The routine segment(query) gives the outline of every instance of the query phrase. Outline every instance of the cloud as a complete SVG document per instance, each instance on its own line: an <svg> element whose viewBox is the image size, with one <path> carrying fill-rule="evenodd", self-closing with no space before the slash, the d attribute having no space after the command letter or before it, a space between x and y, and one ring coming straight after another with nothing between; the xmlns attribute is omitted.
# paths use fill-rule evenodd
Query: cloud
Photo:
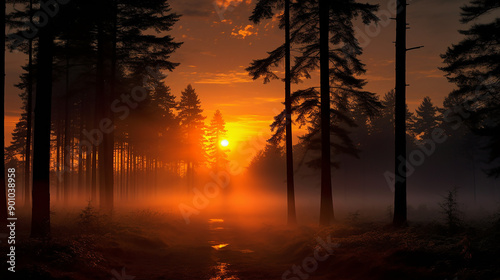
<svg viewBox="0 0 500 280"><path fill-rule="evenodd" d="M205 73L201 75L201 79L194 83L201 84L226 84L245 83L249 83L254 81L249 77L247 72L241 72L231 71L227 73Z"/></svg>
<svg viewBox="0 0 500 280"><path fill-rule="evenodd" d="M216 0L215 2L218 6L222 8L226 8L226 9L231 6L234 7L235 7L244 2L248 4L252 3L251 2L251 0Z"/></svg>
<svg viewBox="0 0 500 280"><path fill-rule="evenodd" d="M428 70L414 71L409 73L412 74L419 74L426 78L444 78L444 73L441 71L437 69L433 69L432 70Z"/></svg>
<svg viewBox="0 0 500 280"><path fill-rule="evenodd" d="M366 74L358 77L366 80L369 82L386 81L390 81L394 80L394 76L390 76L374 75Z"/></svg>
<svg viewBox="0 0 500 280"><path fill-rule="evenodd" d="M254 26L252 25L246 25L245 27L241 26L240 27L236 27L232 30L231 35L232 36L240 39L244 39L245 37L258 34L257 31L252 31L254 30Z"/></svg>
<svg viewBox="0 0 500 280"><path fill-rule="evenodd" d="M269 103L282 102L283 100L283 98L279 97L281 98L264 97L256 97L253 99L257 102L262 103Z"/></svg>
<svg viewBox="0 0 500 280"><path fill-rule="evenodd" d="M209 51L204 51L202 52L199 53L206 56L214 57L217 57L217 55Z"/></svg>
<svg viewBox="0 0 500 280"><path fill-rule="evenodd" d="M201 0L174 0L171 2L172 10L180 14L184 17L208 17L212 15L214 11L213 1Z"/></svg>

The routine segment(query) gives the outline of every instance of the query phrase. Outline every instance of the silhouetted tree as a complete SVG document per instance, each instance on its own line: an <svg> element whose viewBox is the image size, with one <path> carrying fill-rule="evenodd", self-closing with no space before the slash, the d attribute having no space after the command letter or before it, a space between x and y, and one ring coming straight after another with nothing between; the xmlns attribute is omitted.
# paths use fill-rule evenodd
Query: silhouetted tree
<svg viewBox="0 0 500 280"><path fill-rule="evenodd" d="M500 38L500 17L497 17L485 23L476 23L466 30L459 31L466 38L457 44L452 45L442 57L447 66L440 68L447 73L447 77L450 82L455 84L458 88L451 92L449 102L453 103L455 115L463 119L468 126L477 134L489 137L488 147L490 151L489 163L493 165L486 172L495 177L500 176L500 102L498 96L500 89L500 84L498 80L500 76L500 50L499 46ZM467 24L479 19L487 18L488 14L498 11L500 5L499 1L483 0L472 0L469 5L462 7L461 22ZM443 117L452 117L451 114ZM460 113L458 108L462 109Z"/></svg>
<svg viewBox="0 0 500 280"><path fill-rule="evenodd" d="M294 179L293 156L292 127L291 82L291 44L290 33L291 29L290 24L290 0L284 0L284 12L282 19L285 31L285 43L284 47L285 53L285 115L285 139L286 159L287 181L287 221L288 225L296 225L295 194ZM256 6L250 19L255 23L259 23L262 19L272 17L274 8L275 9L279 10L282 1L276 1L262 0L257 2Z"/></svg>
<svg viewBox="0 0 500 280"><path fill-rule="evenodd" d="M423 140L431 138L431 134L434 129L440 125L440 119L438 113L438 107L434 106L430 98L431 97L425 97L422 102L420 106L416 110L415 121L413 130L416 136Z"/></svg>
<svg viewBox="0 0 500 280"><path fill-rule="evenodd" d="M396 31L396 68L395 103L395 178L394 213L393 224L397 226L404 226L407 222L407 201L406 178L406 158L407 148L406 137L407 133L406 120L406 112L407 108L406 101L406 34L407 24L406 20L407 8L407 4L406 0L397 0Z"/></svg>
<svg viewBox="0 0 500 280"><path fill-rule="evenodd" d="M179 105L179 117L185 141L184 148L185 152L184 159L186 162L186 177L188 181L188 187L192 186L194 178L194 168L198 165L206 160L206 152L203 144L204 140L205 127L204 122L205 117L202 114L201 103L195 91L191 85L188 85L186 89L181 92L181 99Z"/></svg>
<svg viewBox="0 0 500 280"><path fill-rule="evenodd" d="M385 94L381 101L383 107L378 117L374 119L373 123L373 127L376 131L385 133L390 134L392 138L394 136L395 116L395 102L396 98L394 89ZM407 137L413 137L413 133L415 125L415 118L414 113L409 111L408 105L406 105L406 117Z"/></svg>
<svg viewBox="0 0 500 280"><path fill-rule="evenodd" d="M208 160L211 165L213 169L217 169L224 168L228 162L227 157L227 150L223 147L221 147L221 141L225 139L227 130L225 128L225 122L220 111L217 109L208 127L206 132L207 140L207 145L206 145Z"/></svg>
<svg viewBox="0 0 500 280"><path fill-rule="evenodd" d="M51 19L44 28L39 30L39 39L37 59L37 76L35 110L35 119L33 169L32 214L31 233L31 237L38 238L45 238L50 236L50 155L51 151L50 138L51 131L52 71L54 44L54 34Z"/></svg>
<svg viewBox="0 0 500 280"><path fill-rule="evenodd" d="M0 25L1 30L0 33L1 54L0 55L0 94L1 102L0 115L1 113L0 122L0 147L1 151L0 153L1 157L0 170L0 221L1 219L0 226L2 227L1 232L5 231L7 219L7 209L5 171L5 151L4 149L5 145L4 141L5 129L4 125L5 113L4 103L5 99L5 48L6 44L5 39L5 21L4 19ZM0 12L4 18L6 12L6 4L5 0L0 2Z"/></svg>
<svg viewBox="0 0 500 280"><path fill-rule="evenodd" d="M327 51L331 65L327 64L328 68L330 87L330 95L335 107L330 110L330 119L329 126L335 140L329 144L334 146L333 152L353 151L354 147L348 138L346 129L339 122L355 125L353 121L345 117L343 108L347 106L347 102L359 103L361 109L366 111L368 115L374 115L380 106L375 95L361 89L367 82L357 77L365 72L363 64L359 61L358 57L362 52L358 42L355 38L352 23L357 16L366 24L378 19L373 13L377 9L377 5L362 4L351 1L339 1L338 3L328 4L326 17L329 22L328 27L329 37L327 41L330 45ZM291 7L292 15L290 40L297 52L294 65L291 72L291 77L294 82L298 82L303 78L311 78L310 72L316 70L320 65L320 36L319 32L320 12L318 0L292 2ZM320 149L319 141L320 125L320 94L315 87L302 90L298 90L292 94L292 111L298 114L297 120L300 124L309 126L309 133L304 137L304 141L311 141L309 149ZM269 53L267 58L254 61L251 66L247 69L254 78L263 77L265 82L279 78L272 70L286 56L286 48L284 44ZM276 116L272 127L275 133L270 141L274 142L284 138L286 123L286 111ZM259 12L269 19L273 14L272 6L282 2L270 1L268 5L263 5ZM348 99L342 99L345 95ZM317 164L318 168L322 164Z"/></svg>
<svg viewBox="0 0 500 280"><path fill-rule="evenodd" d="M319 0L320 36L320 108L321 153L321 191L320 214L320 225L327 226L334 220L333 203L331 179L331 167L330 163L331 159L330 134L330 96L329 55L329 8L331 2L327 0Z"/></svg>

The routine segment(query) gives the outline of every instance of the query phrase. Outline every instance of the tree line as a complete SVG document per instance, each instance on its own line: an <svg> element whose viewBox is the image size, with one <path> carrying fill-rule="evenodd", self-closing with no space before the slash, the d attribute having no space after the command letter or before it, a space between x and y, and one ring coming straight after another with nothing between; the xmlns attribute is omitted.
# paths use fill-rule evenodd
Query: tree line
<svg viewBox="0 0 500 280"><path fill-rule="evenodd" d="M104 1L72 1L62 4L52 1L7 1L13 8L6 16L6 24L15 32L8 36L7 47L24 52L29 58L17 87L22 90L23 112L13 134L12 144L6 149L8 165L23 167L25 178L23 189L25 205L32 205L32 237L46 237L50 235L50 212L51 198L67 207L77 198L98 204L102 211L111 213L117 198L126 199L157 192L160 181L186 180L192 183L196 166L207 164L224 164L224 151L213 152L219 147L210 142L216 140L213 135L223 136L225 132L222 116L218 110L210 127L205 126L200 101L193 87L188 85L178 101L164 81L168 71L173 71L179 64L170 60L170 55L182 45L169 34L180 15L172 11L167 0L135 1L108 0ZM204 136L209 133L208 142Z"/></svg>
<svg viewBox="0 0 500 280"><path fill-rule="evenodd" d="M396 92L388 93L382 100L376 95L363 89L367 82L361 78L366 66L359 59L362 51L353 29L354 22L358 19L365 25L379 22L376 13L378 5L366 4L348 0L342 1L315 0L299 1L260 0L256 3L250 20L255 23L275 17L279 20L279 27L285 31L285 43L268 52L268 57L254 60L247 70L254 79L262 78L265 83L280 78L273 69L281 64L285 64L285 108L276 118L271 127L275 134L269 140L270 144L253 162L251 169L263 169L271 162L277 163L283 155L280 145L284 144L287 186L288 224L295 224L294 165L305 163L320 170L320 225L329 225L334 219L332 192L332 168L339 168L339 155L350 155L358 158L361 154L380 153L382 147L386 147L376 160L392 157L393 162L390 183L396 192L394 200L394 225L402 226L406 225L406 178L413 172L407 163L407 158L417 146L423 146L431 133L441 125L446 127L441 136L446 138L453 134L455 140L467 138L467 133L450 131L450 123L463 123L478 136L484 138L473 140L475 147L483 147L482 142L487 142L488 159L481 155L477 156L489 164L488 174L498 177L499 171L498 129L500 125L498 110L499 75L498 68L499 44L495 34L499 34L499 17L488 23L476 23L460 33L466 37L463 41L449 48L442 58L446 66L441 69L452 83L459 87L446 98L442 117L436 113L441 110L434 106L429 98L425 98L414 116L407 108L405 98L406 55L406 0L397 0L396 73ZM485 0L474 0L462 8L462 23L470 23L499 8L498 3ZM310 79L313 70L320 70L320 86L297 90L291 94L291 83L299 84L302 79ZM292 148L291 135L292 114L298 125L306 127L308 131L301 139L301 144ZM390 136L383 143L377 141L381 135ZM293 155L295 149L301 160L294 160ZM442 170L443 174L449 174L449 170ZM456 148L452 143L445 146ZM291 55L295 61L291 65ZM383 146L373 146L374 142ZM353 169L361 167L359 163Z"/></svg>

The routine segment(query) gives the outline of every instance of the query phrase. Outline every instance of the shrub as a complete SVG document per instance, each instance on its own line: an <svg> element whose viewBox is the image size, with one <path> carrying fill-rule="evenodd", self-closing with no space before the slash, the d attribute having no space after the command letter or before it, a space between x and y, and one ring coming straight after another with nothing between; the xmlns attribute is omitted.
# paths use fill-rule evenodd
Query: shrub
<svg viewBox="0 0 500 280"><path fill-rule="evenodd" d="M460 211L459 206L457 199L458 189L454 188L453 190L449 190L443 198L443 202L439 203L440 208L449 231L452 233L456 232L462 225L462 217L463 213Z"/></svg>

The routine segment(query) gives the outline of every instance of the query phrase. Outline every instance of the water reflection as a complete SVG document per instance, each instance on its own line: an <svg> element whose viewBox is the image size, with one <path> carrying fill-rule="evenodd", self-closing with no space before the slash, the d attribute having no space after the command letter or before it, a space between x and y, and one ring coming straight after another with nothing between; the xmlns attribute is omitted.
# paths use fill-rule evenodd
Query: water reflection
<svg viewBox="0 0 500 280"><path fill-rule="evenodd" d="M239 280L239 278L233 275L229 275L231 274L231 272L229 268L230 264L221 262L218 262L216 266L214 268L216 271L216 275L213 277L209 279L212 280Z"/></svg>
<svg viewBox="0 0 500 280"><path fill-rule="evenodd" d="M217 261L215 266L212 267L213 275L209 280L241 280L236 276L234 275L234 271L231 271L229 263L220 261L220 258L216 252L220 250L229 246L228 240L223 240L225 239L223 235L225 233L227 233L227 229L221 225L225 221L222 219L215 218L207 220L209 221L210 240L208 242L213 249L215 249L214 254L215 260Z"/></svg>
<svg viewBox="0 0 500 280"><path fill-rule="evenodd" d="M219 250L229 245L230 244L224 243L222 244L212 245L211 247L217 250Z"/></svg>

